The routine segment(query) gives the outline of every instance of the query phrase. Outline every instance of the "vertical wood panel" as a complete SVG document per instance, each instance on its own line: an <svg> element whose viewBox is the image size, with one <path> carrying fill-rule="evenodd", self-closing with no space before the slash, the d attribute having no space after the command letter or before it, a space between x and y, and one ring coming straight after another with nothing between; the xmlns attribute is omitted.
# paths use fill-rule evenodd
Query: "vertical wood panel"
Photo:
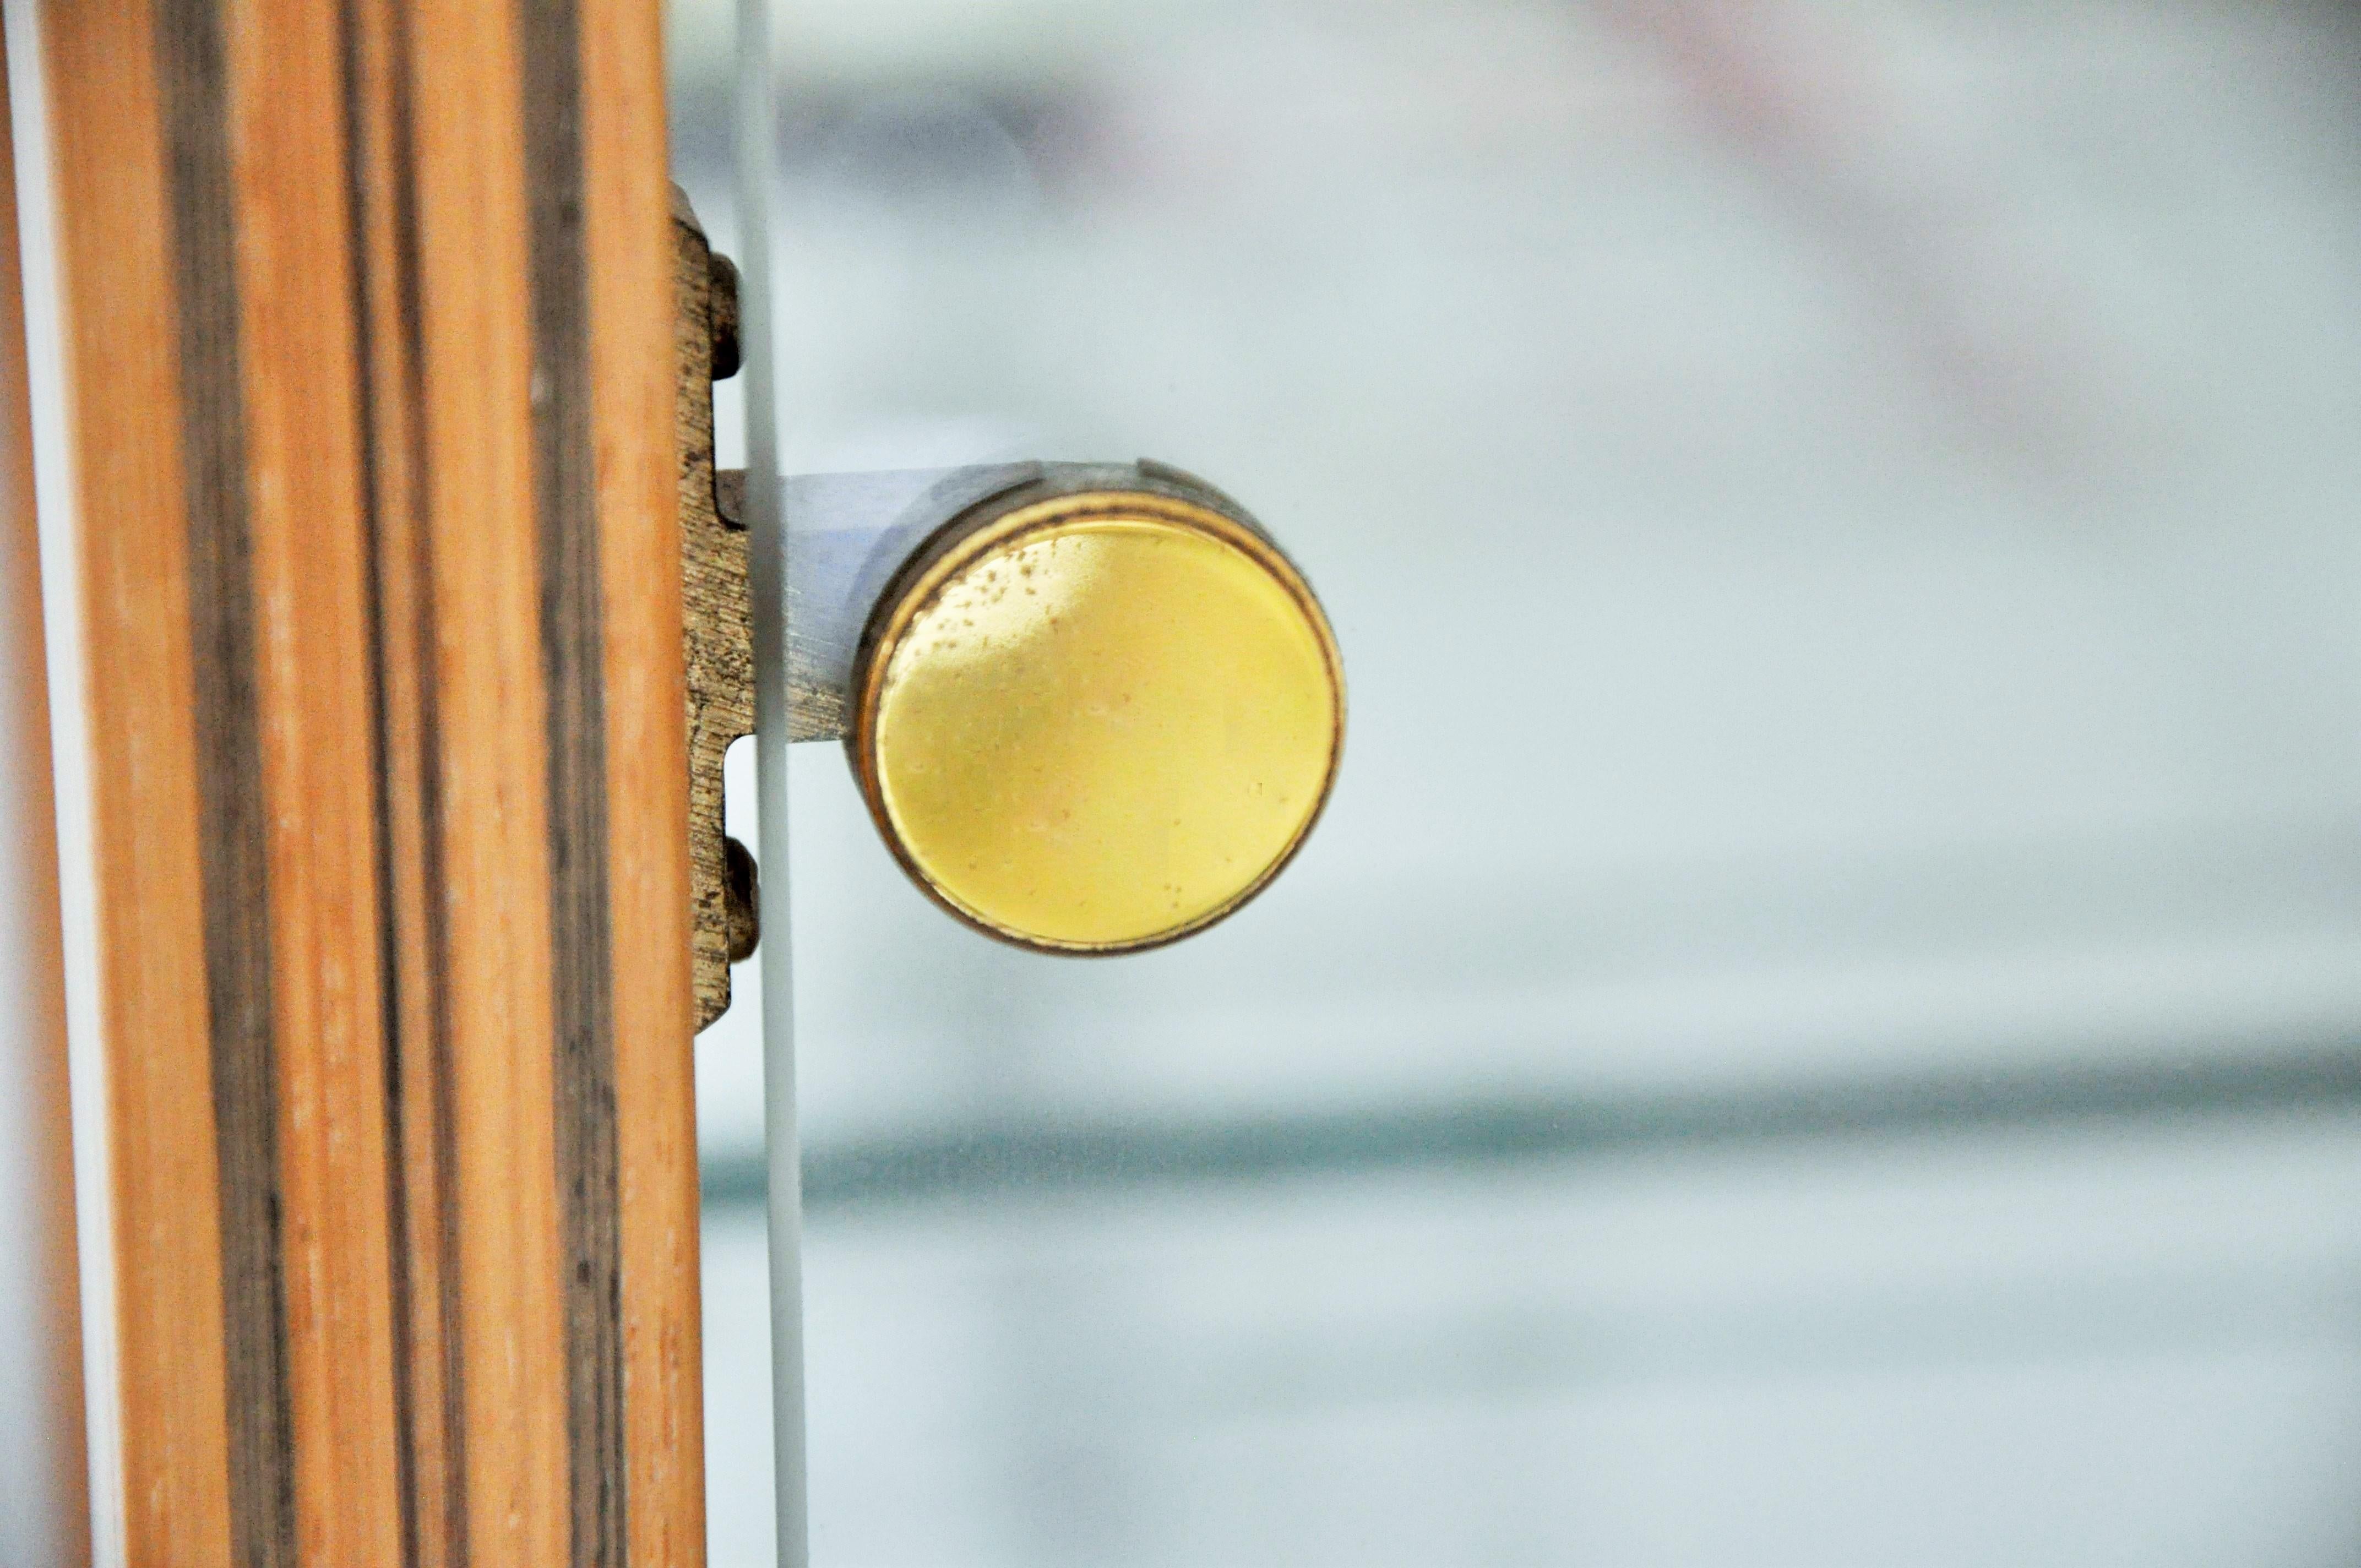
<svg viewBox="0 0 2361 1568"><path fill-rule="evenodd" d="M643 957L615 970L613 1019L615 1098L632 1113L619 1120L620 1289L630 1562L641 1568L689 1568L705 1561L696 1143L692 1048L690 883L686 860L628 824L688 818L676 436L676 300L669 184L661 167L631 153L664 136L661 19L653 8L626 0L583 0L581 34L588 213L592 428L599 433L596 477L606 638L607 756L610 772L610 904L618 947Z"/></svg>
<svg viewBox="0 0 2361 1568"><path fill-rule="evenodd" d="M188 567L175 304L157 72L145 8L126 0L93 0L45 12L66 339L92 736L103 1026L107 1046L119 1322L85 1327L119 1337L124 1536L131 1563L228 1563L231 1545L219 1204L199 856Z"/></svg>
<svg viewBox="0 0 2361 1568"><path fill-rule="evenodd" d="M261 762L253 528L241 370L247 351L236 271L237 235L230 171L229 90L225 17L209 0L157 0L152 21L165 166L168 254L174 292L180 425L162 438L178 437L183 482L178 518L186 538L191 726L197 790L198 924L203 935L214 1126L222 1277L231 1547L236 1561L262 1567L293 1563L292 1409L288 1378L278 1102L280 1042L274 1025L267 832Z"/></svg>
<svg viewBox="0 0 2361 1568"><path fill-rule="evenodd" d="M306 1434L288 1477L298 1562L392 1563L400 1549L388 1201L385 1047L379 964L376 769L354 764L372 755L372 700L368 617L348 206L327 199L346 180L341 41L335 10L303 0L249 0L228 11L226 116L234 155L228 218L236 241L236 292L243 306L244 349L258 371L243 379L247 507L251 533L261 798L302 806L273 813L267 828L280 1203L279 1217L290 1429Z"/></svg>
<svg viewBox="0 0 2361 1568"><path fill-rule="evenodd" d="M346 0L334 9L289 0L59 3L46 16L58 162L97 796L106 1055L112 1084L129 1560L136 1563L697 1565L703 1557L684 707L672 420L675 368L658 16L652 0Z"/></svg>
<svg viewBox="0 0 2361 1568"><path fill-rule="evenodd" d="M554 1122L546 777L530 401L532 368L520 71L513 14L473 0L428 0L412 20L415 144L428 550L436 615L429 662L437 694L445 952L453 1080L457 1312L469 1563L487 1568L569 1561L566 1392Z"/></svg>

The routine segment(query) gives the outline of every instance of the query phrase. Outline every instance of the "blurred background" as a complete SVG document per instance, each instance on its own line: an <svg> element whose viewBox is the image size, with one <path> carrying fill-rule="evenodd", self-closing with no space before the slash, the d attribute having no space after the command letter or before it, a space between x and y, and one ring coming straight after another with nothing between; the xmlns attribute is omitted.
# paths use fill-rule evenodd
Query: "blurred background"
<svg viewBox="0 0 2361 1568"><path fill-rule="evenodd" d="M791 875L807 1157L813 1541L824 1568L1093 1564L2335 1564L2361 1563L2361 12L2247 0L772 0L782 41L778 269L784 451L793 471L1152 455L1206 475L1252 506L1307 566L1339 627L1353 691L1347 762L1328 816L1290 872L1234 920L1176 949L1115 961L1052 961L1002 949L938 915L879 847L835 747L798 750ZM719 1568L772 1561L756 974L741 967L736 1008L701 1039L711 1508ZM719 245L730 250L729 0L674 0L675 164Z"/></svg>

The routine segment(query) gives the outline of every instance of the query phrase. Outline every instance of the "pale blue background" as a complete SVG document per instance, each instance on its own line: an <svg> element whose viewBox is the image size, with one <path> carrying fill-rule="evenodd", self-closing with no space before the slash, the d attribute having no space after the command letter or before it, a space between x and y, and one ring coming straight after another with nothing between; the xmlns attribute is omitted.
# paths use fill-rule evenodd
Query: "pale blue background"
<svg viewBox="0 0 2361 1568"><path fill-rule="evenodd" d="M2351 9L2299 4L1729 0L774 0L785 45L780 270L785 451L799 470L1150 454L1211 476L1257 510L1306 564L1339 624L1354 688L1349 760L1328 821L1268 897L1198 942L1117 963L1052 962L998 948L939 916L875 844L833 748L798 752L793 867L811 1207L808 1264L814 1557L821 1565L2331 1564L2361 1560L2361 41ZM752 972L701 1050L715 1561L766 1563L769 1502ZM727 5L676 6L677 166L726 247Z"/></svg>

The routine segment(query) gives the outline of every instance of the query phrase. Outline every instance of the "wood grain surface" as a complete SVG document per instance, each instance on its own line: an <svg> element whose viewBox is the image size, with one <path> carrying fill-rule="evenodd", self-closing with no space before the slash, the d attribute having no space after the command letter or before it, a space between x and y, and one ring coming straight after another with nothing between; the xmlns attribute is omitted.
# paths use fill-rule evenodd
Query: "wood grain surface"
<svg viewBox="0 0 2361 1568"><path fill-rule="evenodd" d="M674 390L676 366L658 10L653 0L347 0L339 7L284 0L81 0L45 8L92 734L119 1321L121 1424L131 1563L692 1565L703 1562L687 805Z"/></svg>

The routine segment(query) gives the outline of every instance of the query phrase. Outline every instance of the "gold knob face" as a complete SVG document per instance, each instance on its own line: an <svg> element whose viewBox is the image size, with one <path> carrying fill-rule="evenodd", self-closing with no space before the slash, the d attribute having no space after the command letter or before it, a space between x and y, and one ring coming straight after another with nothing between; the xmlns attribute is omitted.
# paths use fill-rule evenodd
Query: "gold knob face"
<svg viewBox="0 0 2361 1568"><path fill-rule="evenodd" d="M872 813L900 861L935 899L983 931L1027 947L1071 953L1122 952L1170 941L1222 918L1258 891L1298 848L1323 806L1340 757L1344 713L1341 664L1333 635L1310 587L1260 532L1209 506L1159 493L1098 490L1037 499L951 529L920 553L873 621L857 682L850 746Z"/></svg>

